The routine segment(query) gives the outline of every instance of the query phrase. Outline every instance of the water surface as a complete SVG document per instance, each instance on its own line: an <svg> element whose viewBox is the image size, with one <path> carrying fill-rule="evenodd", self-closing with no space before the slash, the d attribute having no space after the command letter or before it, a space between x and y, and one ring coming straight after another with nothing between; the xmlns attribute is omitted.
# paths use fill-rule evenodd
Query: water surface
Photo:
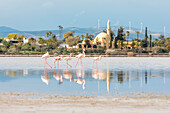
<svg viewBox="0 0 170 113"><path fill-rule="evenodd" d="M144 58L146 57L140 58L117 58L119 57L111 58L102 58L102 60L98 62L97 66L92 63L93 61L91 57L83 59L83 69L80 64L75 69L75 65L78 59L73 58L73 60L69 62L74 68L67 67L65 61L61 61L58 69L50 69L47 65L44 70L44 64L39 57L5 57L0 59L0 92L12 92L10 91L29 93L38 93L38 92L46 94L53 94L76 95L106 95L104 96L110 95L131 93L142 92L153 93L166 94L170 95L170 58ZM53 58L48 59L48 61L51 66L54 67Z"/></svg>

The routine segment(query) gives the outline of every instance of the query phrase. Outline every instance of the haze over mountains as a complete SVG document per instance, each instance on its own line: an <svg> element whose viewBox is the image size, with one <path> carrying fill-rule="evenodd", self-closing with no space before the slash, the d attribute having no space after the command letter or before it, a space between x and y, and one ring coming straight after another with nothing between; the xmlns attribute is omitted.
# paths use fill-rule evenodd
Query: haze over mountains
<svg viewBox="0 0 170 113"><path fill-rule="evenodd" d="M16 29L10 27L4 26L0 26L0 37L5 37L10 33L18 33L18 35L19 35L23 34L26 38L33 37L37 38L41 36L44 36L45 38L45 33L49 31L53 31L51 32L56 35L58 38L59 36L59 30L50 30L34 31L20 31ZM68 28L64 28L63 30L63 34L65 34L67 32L71 31L75 31L75 35L77 35L81 36L82 34L86 35L86 33L90 34L94 34L95 37L98 33L99 33L103 31L103 30L107 28L105 27L101 27L99 28L95 27L85 28L70 27ZM130 36L129 39L133 39L136 38L136 33L134 32L141 29L134 28L131 28ZM148 37L151 34L153 34L153 38L157 38L161 33L162 35L165 33L159 32L154 32L148 31ZM120 27L112 26L111 28L115 35L117 34L117 29ZM143 28L142 33L139 34L139 38L143 39L145 34L145 30ZM126 30L130 29L128 27L124 27L125 31ZM168 33L166 33L166 37L170 36L170 34Z"/></svg>

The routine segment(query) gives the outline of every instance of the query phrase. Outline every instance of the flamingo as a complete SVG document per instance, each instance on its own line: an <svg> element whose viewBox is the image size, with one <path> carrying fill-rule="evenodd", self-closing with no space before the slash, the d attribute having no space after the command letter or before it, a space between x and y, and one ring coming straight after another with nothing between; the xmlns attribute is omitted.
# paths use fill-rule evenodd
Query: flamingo
<svg viewBox="0 0 170 113"><path fill-rule="evenodd" d="M81 64L83 68L82 59L83 58L85 57L85 49L83 49L83 53L76 56L77 59L78 57L78 60L75 67L75 69L78 64L79 60L81 60Z"/></svg>
<svg viewBox="0 0 170 113"><path fill-rule="evenodd" d="M102 58L102 56L98 56L100 57L94 57L93 60L93 68L94 66L94 62L96 62L96 68L97 66L97 61L100 61Z"/></svg>
<svg viewBox="0 0 170 113"><path fill-rule="evenodd" d="M41 58L41 59L45 58L44 65L44 75L45 73L45 64L49 65L50 68L52 68L47 62L47 58L51 57L50 56L47 50L47 53L44 54Z"/></svg>
<svg viewBox="0 0 170 113"><path fill-rule="evenodd" d="M65 57L64 60L66 60L66 62L67 66L73 67L69 64L68 65L68 61L73 59L71 57L73 54L71 52L69 57Z"/></svg>
<svg viewBox="0 0 170 113"><path fill-rule="evenodd" d="M64 58L61 56L62 57L57 56L59 57L55 57L54 60L54 66L55 64L54 68L56 68L56 60L57 62L57 66L59 69L59 61L60 61Z"/></svg>

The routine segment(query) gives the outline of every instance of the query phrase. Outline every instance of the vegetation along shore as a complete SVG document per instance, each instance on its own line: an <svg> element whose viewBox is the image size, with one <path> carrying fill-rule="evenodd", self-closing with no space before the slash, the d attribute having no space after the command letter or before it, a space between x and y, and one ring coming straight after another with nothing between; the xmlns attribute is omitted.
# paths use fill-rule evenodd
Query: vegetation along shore
<svg viewBox="0 0 170 113"><path fill-rule="evenodd" d="M107 25L107 29L105 29L100 33L95 36L94 34L88 34L88 33L85 35L83 34L79 36L75 36L75 32L73 31L67 32L63 35L63 27L60 25L58 26L59 30L58 34L53 33L50 31L45 33L44 36L36 37L27 37L27 38L23 35L19 35L19 37L17 33L11 33L6 36L8 37L4 37L0 38L0 55L1 57L10 56L22 56L26 57L31 56L40 56L46 52L47 51L49 52L51 56L66 55L66 56L72 53L75 55L82 53L83 48L87 50L85 52L87 56L91 57L101 55L109 57L125 57L129 56L144 57L142 56L151 57L169 57L170 47L170 37L167 37L161 34L156 38L153 38L152 34L148 34L147 26L145 29L145 36L139 38L139 34L143 31L138 30L134 31L130 30L126 30L122 27L118 28L117 33L113 32L111 27L110 26L110 22L108 19ZM135 33L137 38L131 39L130 35L131 33Z"/></svg>

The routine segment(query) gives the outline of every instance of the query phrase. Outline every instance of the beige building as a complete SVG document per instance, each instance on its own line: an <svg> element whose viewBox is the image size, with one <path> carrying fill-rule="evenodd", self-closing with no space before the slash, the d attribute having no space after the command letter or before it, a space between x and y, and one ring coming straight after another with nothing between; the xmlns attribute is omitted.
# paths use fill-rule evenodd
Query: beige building
<svg viewBox="0 0 170 113"><path fill-rule="evenodd" d="M97 48L98 45L102 47L107 47L105 48L109 49L109 47L111 36L110 35L111 31L110 26L110 22L108 19L107 26L107 33L103 32L99 33L94 39L95 40L90 41L92 40L89 40L90 44L91 45L86 45L86 44L85 40L87 39L83 40L83 42L78 44L77 43L77 48Z"/></svg>

